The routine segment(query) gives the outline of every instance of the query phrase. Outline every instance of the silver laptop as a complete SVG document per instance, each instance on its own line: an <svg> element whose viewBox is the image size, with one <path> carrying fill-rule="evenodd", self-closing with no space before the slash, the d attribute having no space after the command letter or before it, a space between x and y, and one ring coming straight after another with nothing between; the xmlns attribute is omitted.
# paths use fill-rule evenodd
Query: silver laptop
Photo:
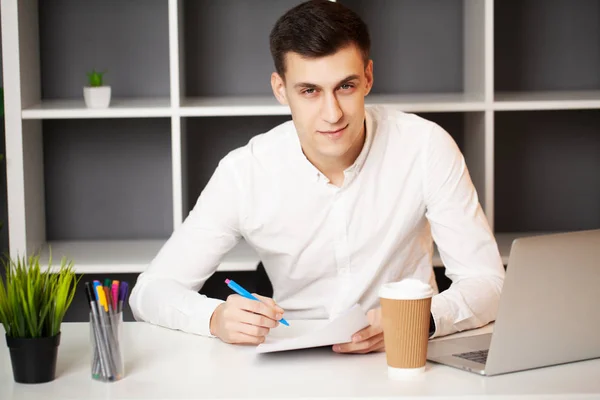
<svg viewBox="0 0 600 400"><path fill-rule="evenodd" d="M505 280L493 333L431 342L428 347L428 360L488 376L600 357L600 271L600 229L556 234L552 234L516 239L512 244Z"/></svg>

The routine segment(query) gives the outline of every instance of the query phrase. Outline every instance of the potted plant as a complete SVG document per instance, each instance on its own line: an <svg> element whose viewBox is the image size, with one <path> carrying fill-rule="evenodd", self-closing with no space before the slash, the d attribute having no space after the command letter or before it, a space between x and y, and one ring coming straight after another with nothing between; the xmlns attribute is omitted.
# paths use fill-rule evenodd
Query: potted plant
<svg viewBox="0 0 600 400"><path fill-rule="evenodd" d="M53 381L55 377L58 347L60 342L62 320L73 299L78 281L81 277L77 278L72 263L63 258L58 268L52 267L50 256L49 269L41 271L38 255L25 258L11 259L8 255L3 261L6 275L4 279L0 278L0 322L4 325L6 341L10 354L14 380L20 383L39 383Z"/></svg>
<svg viewBox="0 0 600 400"><path fill-rule="evenodd" d="M111 98L111 87L104 85L103 76L106 72L98 72L94 70L87 73L89 85L84 87L84 97L85 103L88 108L106 108L109 106Z"/></svg>

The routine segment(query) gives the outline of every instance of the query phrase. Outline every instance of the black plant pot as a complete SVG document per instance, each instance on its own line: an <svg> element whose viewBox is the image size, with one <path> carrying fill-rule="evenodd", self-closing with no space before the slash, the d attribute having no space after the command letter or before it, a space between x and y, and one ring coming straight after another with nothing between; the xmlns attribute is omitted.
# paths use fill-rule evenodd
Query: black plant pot
<svg viewBox="0 0 600 400"><path fill-rule="evenodd" d="M60 342L60 332L54 337L29 338L17 338L6 336L6 341L10 353L14 379L17 383L42 383L54 380L56 368L58 347Z"/></svg>

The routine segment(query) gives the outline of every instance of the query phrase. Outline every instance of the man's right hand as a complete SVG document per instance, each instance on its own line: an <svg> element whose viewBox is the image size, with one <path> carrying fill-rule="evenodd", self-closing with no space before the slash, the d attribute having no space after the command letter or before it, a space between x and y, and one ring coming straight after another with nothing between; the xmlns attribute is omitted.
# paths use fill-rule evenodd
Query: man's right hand
<svg viewBox="0 0 600 400"><path fill-rule="evenodd" d="M252 294L261 301L248 299L236 294L228 296L226 301L218 306L212 314L210 322L210 333L227 343L246 344L259 344L263 342L270 329L279 325L279 321L283 316L284 310L280 307L270 298Z"/></svg>

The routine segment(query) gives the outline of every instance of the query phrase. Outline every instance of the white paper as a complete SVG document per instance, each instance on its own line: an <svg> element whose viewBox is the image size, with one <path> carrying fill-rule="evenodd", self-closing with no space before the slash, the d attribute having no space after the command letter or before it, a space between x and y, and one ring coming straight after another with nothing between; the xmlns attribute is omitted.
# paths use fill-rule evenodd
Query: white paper
<svg viewBox="0 0 600 400"><path fill-rule="evenodd" d="M359 305L355 305L350 309L333 319L327 320L291 321L289 327L281 325L277 328L272 330L263 343L256 347L256 353L265 353L307 348L331 345L350 342L353 334L369 325L366 315Z"/></svg>

